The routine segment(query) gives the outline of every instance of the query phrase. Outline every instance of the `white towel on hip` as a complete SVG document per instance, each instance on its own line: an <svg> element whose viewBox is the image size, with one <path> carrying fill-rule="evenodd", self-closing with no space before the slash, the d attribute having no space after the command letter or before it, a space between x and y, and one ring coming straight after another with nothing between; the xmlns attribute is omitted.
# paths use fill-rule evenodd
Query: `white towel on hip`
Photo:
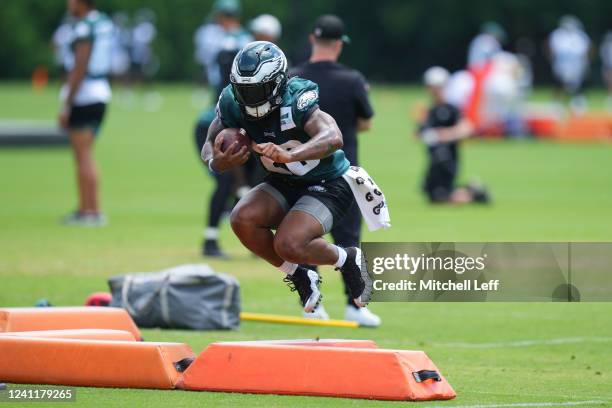
<svg viewBox="0 0 612 408"><path fill-rule="evenodd" d="M383 228L389 228L391 225L388 207L383 193L366 171L362 168L357 166L351 166L343 176L349 185L356 200L363 217L370 231L374 231Z"/></svg>

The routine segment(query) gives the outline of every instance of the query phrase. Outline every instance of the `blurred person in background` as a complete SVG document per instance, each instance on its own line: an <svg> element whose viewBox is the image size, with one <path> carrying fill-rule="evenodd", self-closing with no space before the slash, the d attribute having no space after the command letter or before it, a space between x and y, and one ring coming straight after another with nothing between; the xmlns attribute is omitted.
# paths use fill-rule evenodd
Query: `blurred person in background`
<svg viewBox="0 0 612 408"><path fill-rule="evenodd" d="M483 81L482 86L482 99L480 103L479 112L481 131L508 136L523 136L526 131L523 117L523 110L525 99L530 91L530 81L527 77L528 75L518 57L510 52L503 51L498 53L492 58L490 71Z"/></svg>
<svg viewBox="0 0 612 408"><path fill-rule="evenodd" d="M481 31L470 43L468 53L468 68L475 68L487 63L498 53L502 51L502 44L506 41L507 35L503 27L496 22L490 21L483 24Z"/></svg>
<svg viewBox="0 0 612 408"><path fill-rule="evenodd" d="M194 38L196 49L196 59L202 63L205 67L209 84L213 89L213 98L212 103L216 103L223 88L230 83L229 78L234 57L242 47L253 40L250 34L240 25L240 3L235 0L217 0L213 6L214 22L205 24L196 31ZM252 156L244 166L227 172L215 174L205 169L215 180L216 184L208 202L206 227L203 232L203 241L201 251L203 256L224 258L228 255L222 250L219 244L219 226L224 214L229 210L228 206L232 204L249 191L251 186L256 184L256 180L250 180L257 173L255 160ZM215 117L214 105L202 112L197 121L194 133L196 145L199 154L202 149L211 123Z"/></svg>
<svg viewBox="0 0 612 408"><path fill-rule="evenodd" d="M132 71L134 78L138 81L148 82L154 76L159 68L159 61L153 50L153 43L157 35L157 30L155 26L156 15L151 9L141 9L137 11L135 18L135 23L131 30L131 57Z"/></svg>
<svg viewBox="0 0 612 408"><path fill-rule="evenodd" d="M129 27L129 18L126 12L115 12L112 17L114 28L112 40L111 69L111 73L114 79L121 79L125 80L130 68L131 62L130 55L131 33Z"/></svg>
<svg viewBox="0 0 612 408"><path fill-rule="evenodd" d="M234 57L242 47L253 40L250 33L242 27L240 20L241 7L239 0L218 0L214 3L212 12L213 20L199 27L194 35L195 51L196 60L202 64L206 73L207 81L214 91L213 102L217 100L222 90L229 80L229 74Z"/></svg>
<svg viewBox="0 0 612 408"><path fill-rule="evenodd" d="M71 49L72 34L74 19L69 13L63 19L61 23L54 32L52 38L52 44L54 52L54 63L60 68L63 75L68 72L70 66L74 64L73 60L74 56Z"/></svg>
<svg viewBox="0 0 612 408"><path fill-rule="evenodd" d="M358 148L357 133L369 130L374 113L368 95L369 86L363 75L358 71L337 63L345 44L351 41L344 33L345 29L343 21L335 15L322 15L316 21L310 39L312 50L310 60L306 63L290 70L289 77L295 76L310 80L319 85L319 108L331 115L336 121L343 136L343 150L351 165L358 166ZM356 247L360 246L361 214L358 205L354 202L343 218L331 231L334 243L341 247ZM361 326L376 327L380 325L380 318L365 307L360 309L354 302L344 282L347 296L347 305L344 319L358 322ZM330 319L323 306L319 305L313 313L303 313L306 318ZM313 270L313 265L307 267Z"/></svg>
<svg viewBox="0 0 612 408"><path fill-rule="evenodd" d="M587 107L587 102L585 97L582 92L584 83L589 67L589 53L591 46L591 42L580 20L574 16L568 15L560 19L559 27L552 32L548 42L553 74L559 84L559 88L570 97L570 107L574 113L583 113Z"/></svg>
<svg viewBox="0 0 612 408"><path fill-rule="evenodd" d="M156 16L152 9L143 8L136 11L135 22L131 30L130 41L131 39L131 50L130 54L131 62L131 80L146 86L143 102L144 102L144 109L151 112L159 110L162 104L162 98L161 94L152 88L152 82L160 67L160 62L158 57L153 50L153 44L157 35L157 30L155 26Z"/></svg>
<svg viewBox="0 0 612 408"><path fill-rule="evenodd" d="M489 203L489 196L485 188L474 183L467 186L456 186L456 181L459 165L459 142L471 136L474 130L472 123L462 116L459 109L445 100L444 91L449 79L449 72L441 67L431 67L424 73L424 82L432 97L432 104L418 130L418 135L427 148L429 162L423 185L423 190L432 204L458 204L475 202L480 203Z"/></svg>
<svg viewBox="0 0 612 408"><path fill-rule="evenodd" d="M252 20L249 26L251 33L256 41L268 41L274 43L278 41L282 34L282 27L280 21L275 16L268 14L262 14Z"/></svg>
<svg viewBox="0 0 612 408"><path fill-rule="evenodd" d="M208 200L207 211L206 226L203 231L203 236L204 240L202 244L201 251L202 255L212 257L226 258L227 254L222 250L219 244L219 226L224 215L228 210L228 205L230 198L234 198L235 186L234 182L235 178L233 172L228 172L217 174L210 172L206 167L205 171L215 180L215 187ZM194 131L194 137L197 151L200 152L204 145L209 128L215 117L215 108L211 107L202 112L198 118L196 124Z"/></svg>
<svg viewBox="0 0 612 408"><path fill-rule="evenodd" d="M608 31L604 36L602 43L600 47L600 55L602 62L602 74L604 82L607 86L608 92L608 96L606 100L607 109L612 112L612 31Z"/></svg>
<svg viewBox="0 0 612 408"><path fill-rule="evenodd" d="M106 219L99 206L98 189L98 177L93 152L94 139L102 123L107 105L111 98L111 91L107 76L110 70L113 27L111 20L104 14L96 10L94 0L67 0L68 11L76 20L73 29L71 48L74 55L73 62L69 68L68 78L61 91L62 106L58 118L60 127L67 129L76 163L79 197L79 209L63 218L63 223L72 225L93 226L101 226L106 223Z"/></svg>

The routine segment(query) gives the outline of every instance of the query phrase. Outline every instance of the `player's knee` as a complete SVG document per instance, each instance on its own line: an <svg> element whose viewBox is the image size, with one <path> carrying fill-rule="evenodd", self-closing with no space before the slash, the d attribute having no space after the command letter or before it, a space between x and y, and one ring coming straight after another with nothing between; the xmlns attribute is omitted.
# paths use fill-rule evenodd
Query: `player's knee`
<svg viewBox="0 0 612 408"><path fill-rule="evenodd" d="M241 231L251 228L255 225L255 220L257 216L256 212L251 209L247 206L242 206L238 205L232 210L230 217L230 221L232 228L237 234Z"/></svg>
<svg viewBox="0 0 612 408"><path fill-rule="evenodd" d="M274 247L275 251L279 257L288 262L295 263L302 263L302 256L304 252L304 247L300 241L284 235L279 235L277 234L274 239Z"/></svg>

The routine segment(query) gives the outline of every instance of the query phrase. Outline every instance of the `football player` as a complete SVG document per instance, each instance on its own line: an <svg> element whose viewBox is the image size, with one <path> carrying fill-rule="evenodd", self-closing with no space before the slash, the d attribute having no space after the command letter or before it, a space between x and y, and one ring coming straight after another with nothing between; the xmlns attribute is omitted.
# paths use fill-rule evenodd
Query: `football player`
<svg viewBox="0 0 612 408"><path fill-rule="evenodd" d="M224 151L220 150L224 138L216 136L225 128L243 128L252 140L251 148L267 172L266 181L258 185L239 201L230 215L232 228L242 243L250 250L286 274L285 280L293 292L297 290L305 312L311 313L321 301L319 286L321 280L317 272L298 265L334 265L344 276L356 305L364 308L371 297L372 283L362 263L361 250L356 247L342 248L329 243L321 237L340 221L355 199L350 186L342 176L349 170L349 163L341 149L343 144L342 135L334 119L318 107L318 88L315 83L296 77L287 79L287 60L280 48L270 42L256 41L245 46L235 57L230 76L231 84L224 89L217 104L216 116L211 125L202 152L202 158L212 172L223 172L245 163L251 153L246 146L238 148L236 141Z"/></svg>

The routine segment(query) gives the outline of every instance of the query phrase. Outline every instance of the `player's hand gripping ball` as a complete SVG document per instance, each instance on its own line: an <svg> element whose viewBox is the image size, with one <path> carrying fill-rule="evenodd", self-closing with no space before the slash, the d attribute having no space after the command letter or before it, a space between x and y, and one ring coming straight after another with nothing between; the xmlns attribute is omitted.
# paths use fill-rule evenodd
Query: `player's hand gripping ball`
<svg viewBox="0 0 612 408"><path fill-rule="evenodd" d="M236 142L235 149L238 152L243 146L250 147L251 141L244 130L239 128L225 128L217 135L217 139L222 138L221 151L225 152Z"/></svg>
<svg viewBox="0 0 612 408"><path fill-rule="evenodd" d="M219 133L215 140L213 148L213 162L212 166L215 171L222 172L243 164L248 160L249 154L250 139L242 129L234 128L226 128Z"/></svg>

